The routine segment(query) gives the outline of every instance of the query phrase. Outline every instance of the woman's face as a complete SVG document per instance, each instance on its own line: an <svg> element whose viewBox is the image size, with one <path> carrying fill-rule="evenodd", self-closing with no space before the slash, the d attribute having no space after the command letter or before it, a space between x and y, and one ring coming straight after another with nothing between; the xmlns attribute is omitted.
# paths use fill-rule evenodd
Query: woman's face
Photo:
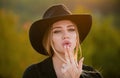
<svg viewBox="0 0 120 78"><path fill-rule="evenodd" d="M75 46L76 48L76 40L77 42L76 33L76 27L75 29L76 25L74 23L68 20L63 20L55 22L52 26L52 39L53 45L56 51L60 53L58 54L64 54L65 50L64 52L65 48L65 47L69 47L72 51L73 53Z"/></svg>

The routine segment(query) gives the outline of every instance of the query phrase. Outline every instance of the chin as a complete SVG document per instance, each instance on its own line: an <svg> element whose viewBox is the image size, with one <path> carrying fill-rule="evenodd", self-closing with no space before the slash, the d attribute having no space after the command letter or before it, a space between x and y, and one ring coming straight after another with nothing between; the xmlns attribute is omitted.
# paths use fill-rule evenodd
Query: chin
<svg viewBox="0 0 120 78"><path fill-rule="evenodd" d="M65 55L65 53L66 52L62 51L58 53L61 55Z"/></svg>

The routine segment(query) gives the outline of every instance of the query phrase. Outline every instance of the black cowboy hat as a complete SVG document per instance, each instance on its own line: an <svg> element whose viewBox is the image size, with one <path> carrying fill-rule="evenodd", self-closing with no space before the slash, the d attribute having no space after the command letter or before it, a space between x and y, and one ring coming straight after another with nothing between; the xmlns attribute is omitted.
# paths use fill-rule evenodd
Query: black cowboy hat
<svg viewBox="0 0 120 78"><path fill-rule="evenodd" d="M73 21L77 26L79 34L80 40L80 42L81 44L89 32L91 27L92 22L92 18L91 15L85 14L77 14L75 15L71 14L71 12L63 5L55 5L51 7L44 13L43 18L33 23L31 27L30 28L29 34L30 40L31 43L34 49L41 54L45 55L49 55L48 54L43 46L42 42L43 40L44 35L45 33L54 22L64 19L67 19Z"/></svg>

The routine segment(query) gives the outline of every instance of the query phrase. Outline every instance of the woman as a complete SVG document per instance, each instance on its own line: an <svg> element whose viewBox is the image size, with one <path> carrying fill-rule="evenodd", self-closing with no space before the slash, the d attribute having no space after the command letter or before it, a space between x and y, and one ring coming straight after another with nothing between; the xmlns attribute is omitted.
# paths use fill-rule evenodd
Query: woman
<svg viewBox="0 0 120 78"><path fill-rule="evenodd" d="M84 59L85 58L81 57L80 61L77 56L79 54L81 55L80 42L81 44L89 32L91 27L92 20L90 15L75 15L71 14L69 10L63 5L57 5L50 7L44 14L43 19L37 21L33 23L30 29L29 35L30 37L30 41L34 49L41 54L50 56L48 58L41 62L30 66L31 67L28 67L24 73L23 78L102 78L100 74L95 70L92 67L83 65L83 61Z"/></svg>

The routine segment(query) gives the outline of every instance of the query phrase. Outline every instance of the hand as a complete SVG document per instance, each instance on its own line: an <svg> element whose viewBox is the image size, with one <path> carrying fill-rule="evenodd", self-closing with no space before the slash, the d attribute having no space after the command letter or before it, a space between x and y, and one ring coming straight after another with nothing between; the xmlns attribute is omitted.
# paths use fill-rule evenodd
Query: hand
<svg viewBox="0 0 120 78"><path fill-rule="evenodd" d="M74 53L73 52L69 52L71 51L70 48L71 47L65 47L65 57L66 63L63 64L61 70L61 71L63 74L64 78L79 78L82 72L82 67L84 58L82 58L79 62L79 63L76 62L78 61L74 59Z"/></svg>

